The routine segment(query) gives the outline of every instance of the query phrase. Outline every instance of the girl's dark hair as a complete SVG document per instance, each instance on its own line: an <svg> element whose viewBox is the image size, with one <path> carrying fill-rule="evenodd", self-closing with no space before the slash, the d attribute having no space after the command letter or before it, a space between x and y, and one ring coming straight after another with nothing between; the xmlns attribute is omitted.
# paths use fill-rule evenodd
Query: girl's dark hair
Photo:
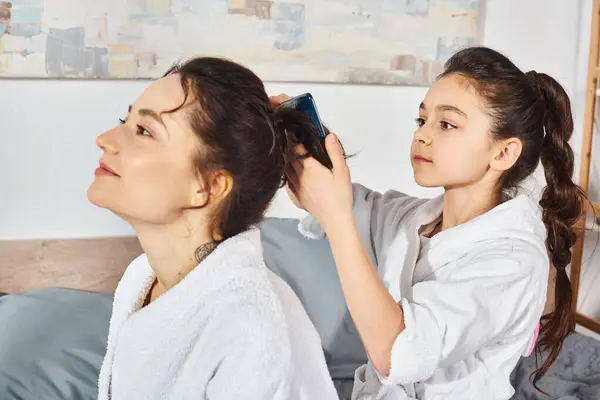
<svg viewBox="0 0 600 400"><path fill-rule="evenodd" d="M513 167L506 173L501 182L503 190L514 189L535 170L540 160L544 168L547 185L543 192L540 203L544 222L547 230L547 247L552 265L556 268L555 310L542 318L540 334L537 349L538 355L548 354L543 364L533 375L534 386L556 359L565 339L575 329L575 319L571 304L571 286L566 270L571 260L571 249L578 236L573 227L582 215L586 198L583 190L572 181L574 169L574 154L568 142L573 132L573 119L568 95L560 84L550 76L532 71L525 73L515 66L508 58L494 50L484 47L471 47L459 51L448 60L441 76L457 75L465 78L481 97L484 106L492 121L491 129L493 137L498 140L517 137L522 143L522 153Z"/></svg>
<svg viewBox="0 0 600 400"><path fill-rule="evenodd" d="M226 59L207 57L199 57L172 68L164 75L179 74L186 99L170 113L182 109L187 113L191 127L202 142L201 150L195 160L196 169L204 173L223 169L233 177L233 187L213 217L212 228L221 241L241 233L260 221L276 193L287 181L287 176L291 171L291 163L297 156L294 147L301 142L311 153L326 154L323 142L316 128L307 116L291 108L272 106L261 79L245 67Z"/></svg>

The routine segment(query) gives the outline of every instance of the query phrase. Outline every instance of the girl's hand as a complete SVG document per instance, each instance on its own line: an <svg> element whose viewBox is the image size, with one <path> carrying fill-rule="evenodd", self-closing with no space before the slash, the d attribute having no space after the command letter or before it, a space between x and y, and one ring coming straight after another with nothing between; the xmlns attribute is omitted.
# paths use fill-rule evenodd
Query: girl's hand
<svg viewBox="0 0 600 400"><path fill-rule="evenodd" d="M269 98L270 102L273 106L277 106L286 101L292 98L289 95L282 93L276 96L270 96Z"/></svg>
<svg viewBox="0 0 600 400"><path fill-rule="evenodd" d="M296 160L293 165L293 174L289 178L288 189L292 192L290 197L295 204L308 212L322 225L326 232L340 222L353 217L353 203L352 186L349 169L346 163L343 151L336 135L330 133L325 140L326 149L334 168L330 170L311 157ZM299 155L306 155L306 149L300 144L296 150Z"/></svg>

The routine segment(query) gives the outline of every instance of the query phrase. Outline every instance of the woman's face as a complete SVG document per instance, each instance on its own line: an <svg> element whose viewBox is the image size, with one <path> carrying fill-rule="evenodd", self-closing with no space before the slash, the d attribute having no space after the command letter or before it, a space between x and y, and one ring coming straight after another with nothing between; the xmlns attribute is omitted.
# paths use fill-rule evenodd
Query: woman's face
<svg viewBox="0 0 600 400"><path fill-rule="evenodd" d="M193 159L200 149L201 143L189 124L185 107L173 113L167 113L182 104L185 97L178 74L173 74L153 82L130 108L122 124L100 135L97 139L97 144L103 151L99 167L95 173L95 178L88 191L88 199L97 206L108 209L129 222L140 222L154 224L163 224L171 222L180 217L184 210L197 205L198 194L203 192L201 178L193 164Z"/></svg>

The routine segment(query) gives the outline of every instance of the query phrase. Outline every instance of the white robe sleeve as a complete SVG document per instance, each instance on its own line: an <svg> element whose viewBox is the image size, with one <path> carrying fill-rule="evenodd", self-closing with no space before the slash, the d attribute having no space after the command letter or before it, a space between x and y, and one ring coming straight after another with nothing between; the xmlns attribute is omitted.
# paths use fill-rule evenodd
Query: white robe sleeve
<svg viewBox="0 0 600 400"><path fill-rule="evenodd" d="M383 384L408 384L426 380L439 368L454 364L474 354L485 345L501 339L527 342L541 316L545 299L546 281L543 277L543 263L548 261L541 254L536 261L528 251L515 251L505 255L478 256L467 265L456 270L449 281L427 280L414 285L410 298L403 298L400 303L404 312L405 328L397 337L392 347L390 375L380 377Z"/></svg>
<svg viewBox="0 0 600 400"><path fill-rule="evenodd" d="M427 200L415 198L394 190L387 191L382 194L367 188L354 182L353 187L353 211L358 230L362 240L373 262L377 265L381 261L381 256L395 237L409 211ZM305 237L312 239L325 238L325 232L317 221L310 215L300 221L299 230Z"/></svg>

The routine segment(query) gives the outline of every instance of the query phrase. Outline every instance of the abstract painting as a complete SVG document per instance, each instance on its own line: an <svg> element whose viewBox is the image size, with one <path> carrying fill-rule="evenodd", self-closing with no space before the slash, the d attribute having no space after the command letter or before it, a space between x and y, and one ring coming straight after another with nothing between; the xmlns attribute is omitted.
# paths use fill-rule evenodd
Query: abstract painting
<svg viewBox="0 0 600 400"><path fill-rule="evenodd" d="M459 48L477 43L480 30L481 0L40 0L0 1L0 77L112 79L149 79L159 77L176 62L200 55L222 56L246 65L267 81L424 85L431 83L449 56Z"/></svg>

